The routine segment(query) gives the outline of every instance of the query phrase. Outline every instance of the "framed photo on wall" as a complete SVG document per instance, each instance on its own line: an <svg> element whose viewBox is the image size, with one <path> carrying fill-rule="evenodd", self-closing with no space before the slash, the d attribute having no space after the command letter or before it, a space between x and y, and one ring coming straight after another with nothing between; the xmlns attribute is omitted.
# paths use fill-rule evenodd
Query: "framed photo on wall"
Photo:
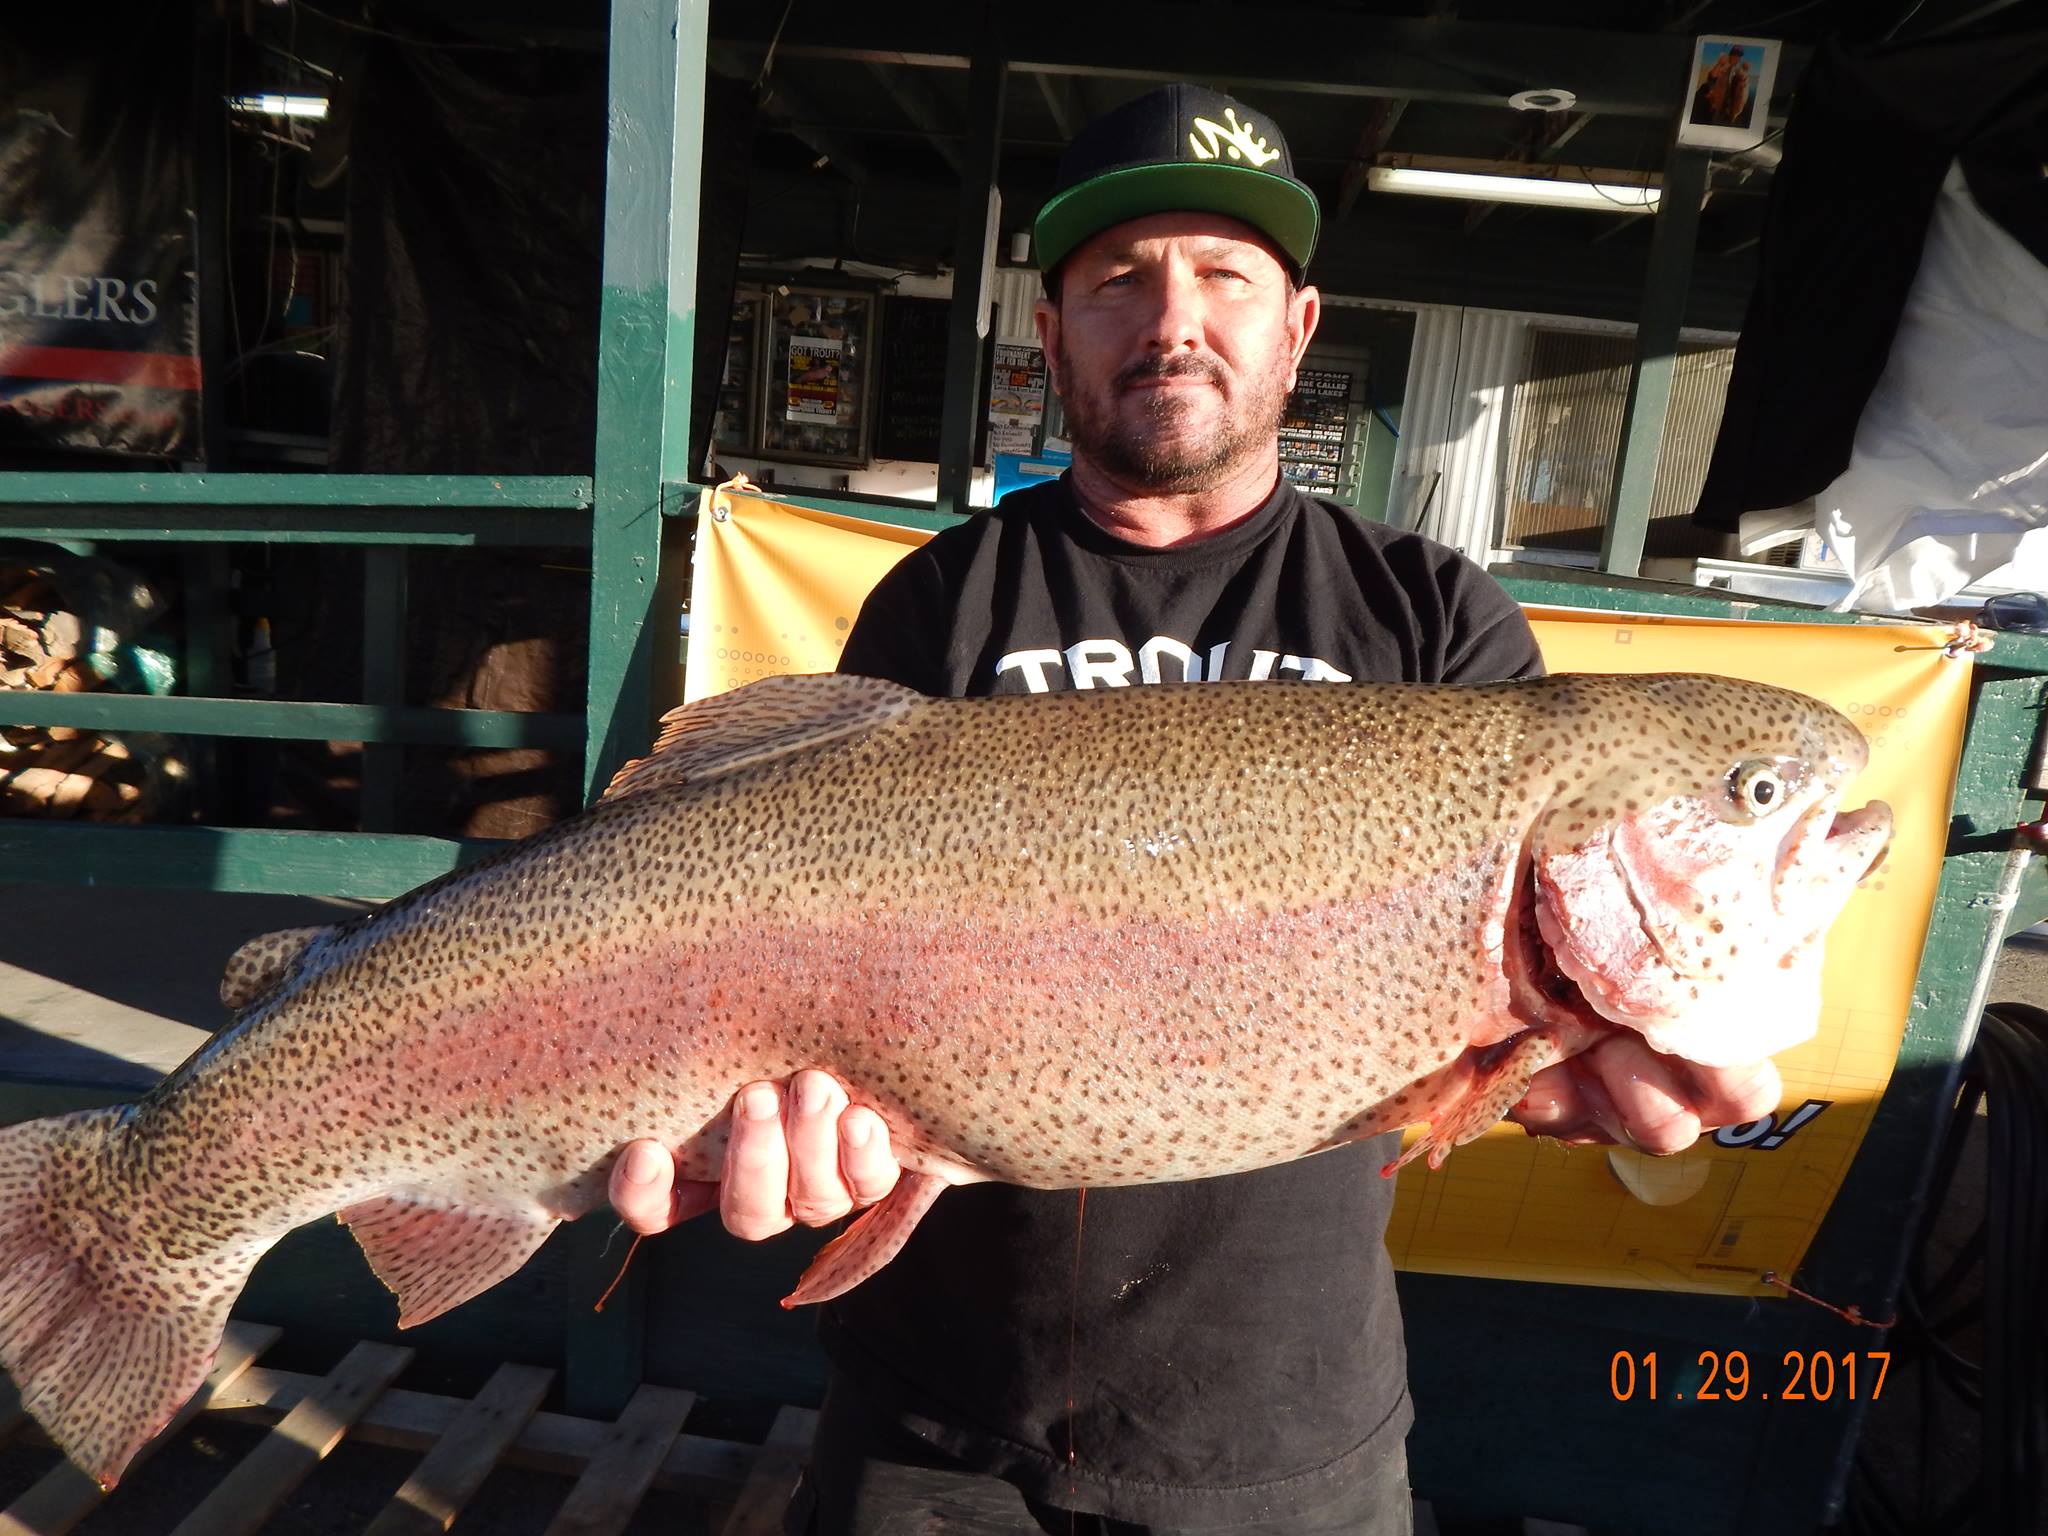
<svg viewBox="0 0 2048 1536"><path fill-rule="evenodd" d="M1695 38L1687 98L1677 137L1681 145L1728 150L1754 148L1766 136L1768 111L1781 45L1777 40L1711 35Z"/></svg>

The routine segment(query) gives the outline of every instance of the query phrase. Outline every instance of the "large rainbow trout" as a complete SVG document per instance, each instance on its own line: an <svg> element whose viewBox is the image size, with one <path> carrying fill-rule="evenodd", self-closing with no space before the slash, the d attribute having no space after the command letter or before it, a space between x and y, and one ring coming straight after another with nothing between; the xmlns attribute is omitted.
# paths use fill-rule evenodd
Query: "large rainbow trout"
<svg viewBox="0 0 2048 1536"><path fill-rule="evenodd" d="M206 1376L233 1300L257 1259L293 1226L338 1211L413 1325L462 1302L517 1269L559 1223L602 1204L614 1150L636 1136L677 1146L687 1177L717 1177L730 1098L743 1083L820 1066L884 1116L905 1173L895 1191L822 1252L791 1300L821 1301L875 1272L947 1185L990 1179L1046 1188L1193 1179L1270 1165L1411 1123L1430 1162L1500 1119L1538 1068L1622 1027L1699 1063L1747 1062L1808 1037L1816 1025L1821 937L1889 839L1888 808L1836 809L1866 747L1850 722L1815 700L1758 684L1680 676L1556 678L1486 687L1208 684L935 702L884 682L833 676L773 679L676 712L658 744L589 811L350 923L258 938L232 958L221 991L238 1018L141 1102L0 1130L0 1355L30 1409L77 1462L106 1484Z"/></svg>

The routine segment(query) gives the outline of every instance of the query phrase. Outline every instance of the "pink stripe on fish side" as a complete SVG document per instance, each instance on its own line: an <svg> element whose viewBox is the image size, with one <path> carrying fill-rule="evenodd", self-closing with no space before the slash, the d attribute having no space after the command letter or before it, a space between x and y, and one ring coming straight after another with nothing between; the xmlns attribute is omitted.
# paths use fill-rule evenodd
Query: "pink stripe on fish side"
<svg viewBox="0 0 2048 1536"><path fill-rule="evenodd" d="M901 1145L951 1153L1000 1177L1035 1184L1136 1182L1225 1171L1294 1153L1464 1050L1509 1028L1506 987L1480 936L1500 879L1452 872L1410 892L1280 914L1243 910L1188 923L1139 918L1114 927L1047 919L1026 928L971 915L862 910L813 921L729 921L710 943L625 943L607 956L578 956L573 994L496 988L443 1009L381 1064L393 1081L429 1082L427 1106L449 1118L446 1135L475 1136L470 1122L524 1126L529 1138L558 1141L562 1173L641 1133L676 1143L712 1131L737 1086L813 1064L831 1070L889 1118ZM372 1090L354 1100L372 1119L397 1110ZM1374 956L1414 954L1412 965Z"/></svg>

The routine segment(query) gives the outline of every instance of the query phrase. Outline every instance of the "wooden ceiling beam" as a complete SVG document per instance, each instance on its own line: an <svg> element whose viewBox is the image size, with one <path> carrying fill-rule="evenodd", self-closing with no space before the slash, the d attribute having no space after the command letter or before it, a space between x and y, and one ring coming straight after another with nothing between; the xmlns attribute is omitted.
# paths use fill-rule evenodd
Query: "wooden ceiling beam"
<svg viewBox="0 0 2048 1536"><path fill-rule="evenodd" d="M1028 28L1007 37L1011 72L1108 77L1143 82L1191 79L1225 82L1239 91L1274 90L1496 106L1518 90L1548 86L1573 90L1580 110L1627 117L1667 119L1680 107L1693 43L1689 36L1299 10L1285 5L1216 18L1157 0L1131 0L1109 7L1096 0L1040 0ZM777 48L778 56L870 60L926 67L965 69L990 23L983 6L954 0L900 0L887 6L801 7L791 14ZM782 10L777 6L720 5L713 18L713 37L759 51L766 50ZM1778 75L1781 95L1797 80L1810 49L1787 47Z"/></svg>
<svg viewBox="0 0 2048 1536"><path fill-rule="evenodd" d="M921 74L898 65L868 59L867 68L907 118L926 135L933 148L957 175L963 166L959 143L961 130L952 120L950 110Z"/></svg>

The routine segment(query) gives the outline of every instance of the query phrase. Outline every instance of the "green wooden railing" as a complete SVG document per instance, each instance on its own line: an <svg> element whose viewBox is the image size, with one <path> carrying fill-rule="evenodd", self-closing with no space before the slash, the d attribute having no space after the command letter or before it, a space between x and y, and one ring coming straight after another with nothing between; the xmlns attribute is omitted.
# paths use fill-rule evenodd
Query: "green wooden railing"
<svg viewBox="0 0 2048 1536"><path fill-rule="evenodd" d="M392 834L402 747L542 747L578 753L587 795L646 740L652 694L649 625L660 555L664 484L685 482L707 0L617 0L612 9L611 89L595 469L593 476L386 475L181 473L0 473L0 541L39 541L77 549L111 541L213 545L246 542L334 545L365 561L363 701L291 702L203 695L214 668L201 668L202 697L0 693L0 724L365 743L362 834L212 827L115 828L0 820L0 869L9 880L120 880L132 883L376 898L392 896L487 850L491 843ZM406 547L586 547L591 563L587 703L581 715L413 708L403 703Z"/></svg>

